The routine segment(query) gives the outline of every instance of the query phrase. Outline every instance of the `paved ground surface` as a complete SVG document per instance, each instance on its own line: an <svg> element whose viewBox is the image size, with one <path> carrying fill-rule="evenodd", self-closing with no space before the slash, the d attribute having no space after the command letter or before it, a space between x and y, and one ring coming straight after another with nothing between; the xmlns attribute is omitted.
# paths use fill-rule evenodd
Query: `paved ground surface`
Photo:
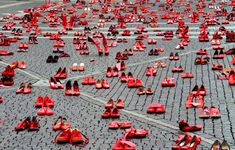
<svg viewBox="0 0 235 150"><path fill-rule="evenodd" d="M102 150L111 149L117 138L123 136L124 130L109 130L107 125L112 120L107 120L101 119L101 115L104 110L103 105L111 96L115 100L121 97L125 102L125 109L120 113L122 114L120 120L131 120L136 128L146 129L150 130L150 134L146 138L131 140L137 145L137 149L156 150L170 149L178 135L183 133L178 130L177 120L185 119L191 124L199 124L203 125L202 131L194 133L202 137L202 141L197 149L207 150L216 139L221 140L227 140L233 150L235 149L235 88L228 85L227 81L219 80L216 79L216 72L211 70L212 63L223 63L225 68L231 67L230 62L232 56L228 56L223 60L212 60L208 65L202 66L194 66L195 52L201 48L207 48L211 57L214 52L211 48L210 43L199 43L197 39L197 35L199 31L199 24L194 24L188 23L192 34L190 38L191 41L184 51L179 51L181 56L179 61L168 61L169 52L175 52L174 48L180 39L175 38L171 41L163 41L155 36L156 33L149 32L150 36L158 40L158 44L153 46L149 45L145 52L137 52L126 62L127 66L126 73L130 71L136 77L141 79L146 87L151 87L154 91L154 95L150 96L137 96L137 89L129 89L126 85L119 82L119 78L108 79L112 88L105 90L98 90L91 86L84 86L80 85L81 93L80 97L73 97L65 96L63 90L51 90L47 81L60 67L70 67L74 63L84 63L86 67L86 71L82 73L69 72L69 79L76 79L80 82L84 76L91 75L99 79L105 78L105 73L108 66L112 66L116 63L115 56L116 52L132 47L135 41L131 36L127 44L120 44L116 47L110 49L110 56L106 57L99 57L94 47L90 48L90 55L85 57L76 52L72 43L73 33L79 29L70 32L65 38L66 44L64 48L72 57L60 59L57 64L46 64L46 58L52 54L53 42L42 37L38 37L39 45L30 45L29 53L16 53L18 44L13 44L9 47L0 47L2 49L14 52L14 56L6 57L2 57L3 61L0 61L0 70L2 71L7 64L17 60L25 60L28 67L24 70L16 70L15 85L10 88L0 88L0 95L4 97L5 101L0 106L0 116L1 120L0 133L0 149L5 149L9 150L16 149L63 149L78 149L70 145L58 145L53 142L56 132L52 131L51 127L58 116L63 115L69 119L73 127L77 127L87 135L90 139L90 143L83 149ZM36 115L37 109L34 108L35 100L40 95L44 96L47 95L51 97L55 100L54 115L50 117L38 117L41 127L40 132L21 132L17 134L13 129L19 122L23 118ZM213 120L210 119L202 120L198 118L199 109L185 109L185 103L187 95L196 84L200 85L204 84L207 89L208 95L205 100L206 106L215 106L219 108L221 112L221 119ZM43 1L28 2L0 1L0 16L4 16L7 13L15 13L20 15L22 9L41 5ZM167 62L168 68L160 69L156 77L145 77L145 68L157 60L163 60ZM160 102L164 104L166 108L166 113L161 115L152 115L146 114L146 110L151 102ZM34 83L31 94L27 95L16 95L15 91L21 82L29 82ZM172 67L181 65L185 70L194 74L195 78L183 80L179 74L171 72ZM164 77L174 77L176 81L176 87L170 88L162 88L160 84ZM156 47L165 48L165 52L158 56L148 56L148 51ZM160 19L159 22L159 29L165 30L170 29L177 30L177 24L167 26L166 22ZM50 29L41 23L43 32L56 32L56 29ZM235 44L222 42L226 50L232 48ZM131 23L127 25L133 32L138 23ZM107 23L104 28L99 30L106 32L109 25L115 23ZM212 27L208 30L212 32L216 29ZM234 24L225 26L233 28ZM28 41L26 37L21 41ZM91 58L96 61L90 62ZM91 24L96 22L95 18ZM156 9L157 6L150 9ZM147 46L147 40L144 41ZM69 3L66 7L70 7ZM0 26L4 25L0 22ZM17 4L13 6L10 4Z"/></svg>

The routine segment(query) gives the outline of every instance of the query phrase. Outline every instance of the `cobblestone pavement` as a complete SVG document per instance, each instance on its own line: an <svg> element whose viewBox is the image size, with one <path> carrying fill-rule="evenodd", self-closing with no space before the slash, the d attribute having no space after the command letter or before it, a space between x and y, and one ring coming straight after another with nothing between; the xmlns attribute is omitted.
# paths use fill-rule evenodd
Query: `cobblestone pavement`
<svg viewBox="0 0 235 150"><path fill-rule="evenodd" d="M178 128L178 121L183 118L191 124L201 124L203 127L201 131L193 133L202 137L202 141L198 148L200 150L206 150L210 149L212 143L217 139L221 141L225 139L231 145L231 150L235 150L235 87L228 85L227 81L223 80L217 80L215 72L210 69L213 63L223 63L225 69L232 67L230 63L232 56L227 56L222 60L216 60L212 59L208 65L200 66L194 66L194 60L196 57L196 51L202 48L209 50L209 56L213 56L213 51L209 42L203 43L198 42L197 38L200 23L192 24L186 19L191 34L190 39L191 41L185 50L179 51L180 57L180 61L169 61L168 57L171 52L175 52L175 47L180 40L176 37L169 41L163 41L159 38L155 36L156 32L148 26L150 37L157 39L157 46L147 45L147 39L143 40L147 47L144 52L135 52L133 56L126 61L127 65L125 72L132 72L134 76L140 78L143 82L145 87L151 87L155 93L151 96L137 96L137 89L133 89L127 88L126 84L122 84L119 78L107 78L112 88L98 90L91 86L86 86L80 85L81 95L77 97L64 96L64 90L53 90L49 88L48 79L57 71L59 67L65 67L70 68L73 63L84 63L86 68L84 72L75 72L69 71L69 78L63 81L63 83L70 79L76 79L81 83L84 76L91 75L98 79L104 79L107 67L116 65L115 55L118 51L122 51L126 48L131 48L135 42L133 37L137 36L127 37L129 42L110 49L110 56L106 57L102 57L98 56L94 46L90 46L90 55L85 57L76 52L72 43L73 35L75 31L83 31L81 27L76 27L73 31L69 31L68 35L64 36L65 45L64 50L69 53L71 57L60 59L58 63L54 64L46 64L47 57L52 54L53 42L41 36L38 37L39 45L30 45L28 53L17 53L18 43L13 44L9 47L0 47L2 49L14 52L13 56L6 57L0 56L0 70L3 71L5 66L16 60L25 60L28 67L24 70L16 69L15 84L9 88L0 88L0 95L4 97L4 101L0 106L0 149L12 150L14 149L18 150L39 149L46 150L53 149L60 149L65 150L78 148L71 145L61 145L55 144L53 140L57 133L52 130L52 125L57 118L61 115L66 117L71 123L72 127L76 127L86 134L90 140L89 144L81 149L102 150L110 150L118 137L123 137L124 130L108 130L108 124L111 120L101 119L101 115L104 110L103 104L110 98L116 99L120 98L125 101L125 109L121 111L121 116L120 120L128 120L133 122L135 128L149 129L150 133L145 139L135 139L130 141L136 144L138 150L169 150L173 144L178 135L183 134ZM13 130L20 120L28 116L35 116L37 111L34 106L36 98L41 95L42 96L49 95L55 102L54 110L55 114L49 117L38 117L41 127L38 132L23 132L17 133ZM208 93L205 100L205 106L217 106L221 113L221 118L214 120L209 119L203 120L198 117L199 109L185 109L186 98L188 94L196 84L201 85L205 85ZM0 18L8 13L15 13L22 16L22 9L43 5L43 1L24 2L8 1L0 1ZM157 77L145 77L145 68L152 65L156 60L163 60L169 64L167 68L158 69ZM164 104L166 109L166 113L159 115L152 115L145 113L148 107L151 102L159 102ZM27 95L16 95L15 90L22 82L33 83L32 93ZM193 73L195 77L192 79L182 79L178 73L172 73L171 68L181 65L187 71ZM162 88L160 82L166 77L171 77L175 78L176 86L171 88ZM168 24L163 20L159 18L159 27L162 31L171 29L175 31L177 28L177 24ZM148 56L148 50L158 47L165 49L165 52L158 56ZM44 24L38 23L43 33L48 32L56 32L56 29L50 28ZM136 26L142 24L136 23L128 23L127 28L134 32ZM233 48L235 44L222 42L226 50ZM115 24L112 22L107 24L99 30L106 33L110 24ZM209 27L210 35L216 30L218 26L214 27ZM224 26L235 30L234 23ZM25 33L21 41L27 41L27 33ZM92 19L89 24L95 24L98 19ZM157 9L158 4L150 9L154 10ZM69 8L71 4L66 4L65 7ZM94 62L89 61L94 58ZM1 22L0 26L4 26ZM207 7L205 10L209 11Z"/></svg>

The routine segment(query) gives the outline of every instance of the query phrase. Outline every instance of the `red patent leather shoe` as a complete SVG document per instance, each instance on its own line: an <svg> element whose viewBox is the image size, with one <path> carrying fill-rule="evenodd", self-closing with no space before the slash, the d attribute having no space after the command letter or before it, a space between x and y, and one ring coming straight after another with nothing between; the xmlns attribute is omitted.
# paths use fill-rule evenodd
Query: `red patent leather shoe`
<svg viewBox="0 0 235 150"><path fill-rule="evenodd" d="M192 126L185 122L185 120L180 120L179 123L179 127L181 131L188 132L200 131L202 127L201 125Z"/></svg>
<svg viewBox="0 0 235 150"><path fill-rule="evenodd" d="M134 79L129 79L127 82L128 88L135 88L136 86L136 80Z"/></svg>
<svg viewBox="0 0 235 150"><path fill-rule="evenodd" d="M112 109L111 108L107 108L103 114L102 113L102 118L107 118L111 117Z"/></svg>
<svg viewBox="0 0 235 150"><path fill-rule="evenodd" d="M113 76L112 69L113 68L109 67L107 69L106 76L107 78L111 78Z"/></svg>
<svg viewBox="0 0 235 150"><path fill-rule="evenodd" d="M54 107L54 102L50 97L46 96L45 96L43 100L43 103L45 106ZM40 101L41 101L41 100L40 99Z"/></svg>
<svg viewBox="0 0 235 150"><path fill-rule="evenodd" d="M73 95L76 96L80 95L80 89L77 81L74 81L73 86Z"/></svg>
<svg viewBox="0 0 235 150"><path fill-rule="evenodd" d="M24 131L22 130L28 129L29 125L29 122L31 118L29 117L27 117L27 118L18 124L15 128L16 131Z"/></svg>
<svg viewBox="0 0 235 150"><path fill-rule="evenodd" d="M27 130L32 131L38 131L40 129L40 125L36 118L36 116L32 117L32 120L29 121L29 129Z"/></svg>
<svg viewBox="0 0 235 150"><path fill-rule="evenodd" d="M142 87L143 85L142 80L140 79L136 79L135 82L135 86L138 87Z"/></svg>

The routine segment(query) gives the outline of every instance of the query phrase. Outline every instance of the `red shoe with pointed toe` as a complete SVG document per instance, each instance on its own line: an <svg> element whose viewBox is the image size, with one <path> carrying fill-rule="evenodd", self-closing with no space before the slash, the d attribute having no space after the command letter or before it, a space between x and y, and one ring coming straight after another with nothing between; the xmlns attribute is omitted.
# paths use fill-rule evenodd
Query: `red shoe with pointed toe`
<svg viewBox="0 0 235 150"><path fill-rule="evenodd" d="M18 66L19 69L25 69L26 68L26 64L25 61L23 61L19 63Z"/></svg>
<svg viewBox="0 0 235 150"><path fill-rule="evenodd" d="M130 88L135 88L136 86L136 84L135 79L129 79L127 83L129 89Z"/></svg>
<svg viewBox="0 0 235 150"><path fill-rule="evenodd" d="M55 137L54 142L59 144L64 143L69 143L70 142L71 134L71 130L69 129L65 129L67 130L61 130L63 131L59 132L57 136Z"/></svg>
<svg viewBox="0 0 235 150"><path fill-rule="evenodd" d="M74 81L73 86L73 95L77 96L80 95L80 89L77 81Z"/></svg>
<svg viewBox="0 0 235 150"><path fill-rule="evenodd" d="M127 78L125 72L122 72L120 79L122 83L123 83L127 82Z"/></svg>
<svg viewBox="0 0 235 150"><path fill-rule="evenodd" d="M25 84L23 82L19 88L17 88L16 93L17 94L22 94L24 90Z"/></svg>
<svg viewBox="0 0 235 150"><path fill-rule="evenodd" d="M8 64L8 67L7 65L2 73L2 76L6 76L13 77L15 74L14 69L10 66Z"/></svg>
<svg viewBox="0 0 235 150"><path fill-rule="evenodd" d="M188 132L200 131L202 127L203 126L199 125L194 126L188 125L189 124L184 121L185 120L180 120L179 123L179 127L181 131Z"/></svg>
<svg viewBox="0 0 235 150"><path fill-rule="evenodd" d="M32 119L32 120L29 121L29 126L28 130L31 131L38 131L40 127L40 125L36 118L36 117L35 115Z"/></svg>
<svg viewBox="0 0 235 150"><path fill-rule="evenodd" d="M43 100L44 100L43 103L45 106L54 107L54 102L50 97L46 96L45 96Z"/></svg>
<svg viewBox="0 0 235 150"><path fill-rule="evenodd" d="M143 85L142 81L140 79L136 79L135 83L136 87L142 87Z"/></svg>
<svg viewBox="0 0 235 150"><path fill-rule="evenodd" d="M101 80L97 80L95 85L96 89L102 89L102 81Z"/></svg>
<svg viewBox="0 0 235 150"><path fill-rule="evenodd" d="M118 99L116 104L116 108L121 109L125 108L124 107L124 103L122 99Z"/></svg>
<svg viewBox="0 0 235 150"><path fill-rule="evenodd" d="M53 130L57 131L58 130L65 130L70 128L70 123L66 120L68 119L61 117L63 116L59 116L55 123L54 123L52 127L53 129Z"/></svg>
<svg viewBox="0 0 235 150"><path fill-rule="evenodd" d="M73 95L72 86L71 80L69 80L66 84L65 95Z"/></svg>
<svg viewBox="0 0 235 150"><path fill-rule="evenodd" d="M27 118L18 124L15 128L16 131L22 131L28 128L29 126L30 117L27 117Z"/></svg>
<svg viewBox="0 0 235 150"><path fill-rule="evenodd" d="M132 122L128 121L126 122L119 122L119 125L121 129L126 129L131 127L132 126Z"/></svg>
<svg viewBox="0 0 235 150"><path fill-rule="evenodd" d="M198 145L200 144L201 140L201 138L199 136L195 135L196 136L192 136L194 137L185 145L180 148L183 150L196 150Z"/></svg>
<svg viewBox="0 0 235 150"><path fill-rule="evenodd" d="M191 141L192 137L190 135L186 134L182 137L181 138L181 134L176 141L177 143L176 144L172 146L172 150L181 150L182 147L186 145Z"/></svg>

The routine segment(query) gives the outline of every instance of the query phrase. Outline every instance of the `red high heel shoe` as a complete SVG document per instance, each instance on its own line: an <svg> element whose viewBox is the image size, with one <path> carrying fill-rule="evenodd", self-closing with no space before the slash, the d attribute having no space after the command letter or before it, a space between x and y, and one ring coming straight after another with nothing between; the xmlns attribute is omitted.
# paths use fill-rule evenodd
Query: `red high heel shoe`
<svg viewBox="0 0 235 150"><path fill-rule="evenodd" d="M199 125L194 126L188 125L189 124L184 121L186 120L180 120L179 123L179 127L181 131L187 132L191 132L200 131L202 127L203 126Z"/></svg>
<svg viewBox="0 0 235 150"><path fill-rule="evenodd" d="M116 108L114 108L111 113L110 117L113 118L119 118L120 117L120 113L118 109Z"/></svg>
<svg viewBox="0 0 235 150"><path fill-rule="evenodd" d="M43 103L45 106L54 107L54 102L50 97L46 96L45 96L43 100Z"/></svg>
<svg viewBox="0 0 235 150"><path fill-rule="evenodd" d="M69 80L66 84L65 95L73 95L72 86L71 80Z"/></svg>
<svg viewBox="0 0 235 150"><path fill-rule="evenodd" d="M80 89L77 81L74 81L73 86L73 95L77 96L80 95Z"/></svg>
<svg viewBox="0 0 235 150"><path fill-rule="evenodd" d="M112 150L136 150L136 145L133 143L129 141L127 141L123 139L118 139L115 144L112 148Z"/></svg>
<svg viewBox="0 0 235 150"><path fill-rule="evenodd" d="M188 142L187 145L182 146L181 149L184 150L196 150L198 145L200 144L201 140L201 138L200 137L195 135L194 137L193 135L193 139L192 137L191 141Z"/></svg>
<svg viewBox="0 0 235 150"><path fill-rule="evenodd" d="M104 118L108 118L111 117L112 110L110 109L112 108L106 108L105 112L101 115L103 119Z"/></svg>
<svg viewBox="0 0 235 150"><path fill-rule="evenodd" d="M124 101L122 99L118 99L116 103L116 108L121 109L125 108L124 107Z"/></svg>
<svg viewBox="0 0 235 150"><path fill-rule="evenodd" d="M154 103L150 104L150 105L147 110L147 113L157 113L158 114L165 113L165 109L163 104L157 103Z"/></svg>
<svg viewBox="0 0 235 150"><path fill-rule="evenodd" d="M89 139L77 129L75 128L76 129L72 129L71 133L70 142L71 144L75 144L77 146L82 146L82 147L89 143ZM85 140L83 138L84 136Z"/></svg>
<svg viewBox="0 0 235 150"><path fill-rule="evenodd" d="M54 142L60 144L65 143L69 143L70 142L71 134L71 130L69 129L65 129L67 130L61 130L61 133L60 131L56 137L55 136Z"/></svg>
<svg viewBox="0 0 235 150"><path fill-rule="evenodd" d="M25 84L23 90L23 94L30 94L31 92L32 84L30 82L29 84Z"/></svg>
<svg viewBox="0 0 235 150"><path fill-rule="evenodd" d="M70 128L70 123L66 120L68 119L61 117L63 116L59 116L55 123L54 123L52 127L54 131L61 130L65 130Z"/></svg>
<svg viewBox="0 0 235 150"><path fill-rule="evenodd" d="M110 67L108 67L106 74L107 79L108 78L111 78L113 75L112 68Z"/></svg>
<svg viewBox="0 0 235 150"><path fill-rule="evenodd" d="M177 143L176 144L172 146L172 150L181 150L183 146L187 145L192 139L192 137L190 135L186 134L182 137L180 135L176 141Z"/></svg>
<svg viewBox="0 0 235 150"><path fill-rule="evenodd" d="M32 117L32 120L29 121L29 129L27 130L32 131L38 131L40 129L40 125L36 118L36 116Z"/></svg>

